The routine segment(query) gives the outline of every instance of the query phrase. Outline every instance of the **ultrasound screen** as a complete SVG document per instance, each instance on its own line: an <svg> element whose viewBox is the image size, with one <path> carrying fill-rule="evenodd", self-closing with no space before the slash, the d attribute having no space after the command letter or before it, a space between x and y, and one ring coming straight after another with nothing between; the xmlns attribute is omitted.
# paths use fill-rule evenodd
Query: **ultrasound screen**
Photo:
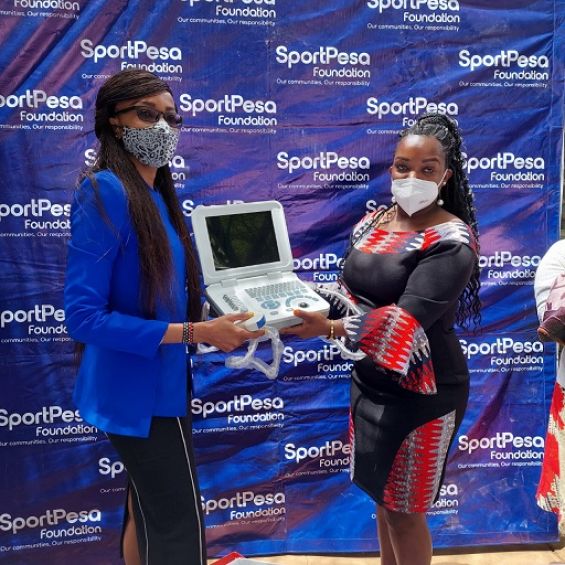
<svg viewBox="0 0 565 565"><path fill-rule="evenodd" d="M206 217L206 223L212 250L215 269L220 270L271 263L280 261L271 212L266 211L211 217Z"/></svg>

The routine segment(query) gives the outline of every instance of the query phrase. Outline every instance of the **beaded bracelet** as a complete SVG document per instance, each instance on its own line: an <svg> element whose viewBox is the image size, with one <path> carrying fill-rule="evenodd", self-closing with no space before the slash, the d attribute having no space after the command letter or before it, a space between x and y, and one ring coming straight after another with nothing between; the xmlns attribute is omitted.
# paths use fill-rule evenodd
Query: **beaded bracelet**
<svg viewBox="0 0 565 565"><path fill-rule="evenodd" d="M330 320L330 328L328 336L327 334L327 339L334 340L335 338L335 331L334 320Z"/></svg>
<svg viewBox="0 0 565 565"><path fill-rule="evenodd" d="M191 322L184 322L182 330L182 343L187 344L185 345L190 345L194 343L194 324Z"/></svg>

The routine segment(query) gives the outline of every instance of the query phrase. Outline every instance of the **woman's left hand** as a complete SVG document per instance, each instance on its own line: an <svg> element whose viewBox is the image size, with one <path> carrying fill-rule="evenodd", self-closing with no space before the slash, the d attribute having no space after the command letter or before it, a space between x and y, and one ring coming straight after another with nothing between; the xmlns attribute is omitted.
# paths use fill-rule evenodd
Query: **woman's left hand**
<svg viewBox="0 0 565 565"><path fill-rule="evenodd" d="M293 311L293 315L303 320L301 324L281 329L279 333L284 335L291 334L301 338L306 339L314 337L325 336L329 335L330 325L330 321L320 313L314 312L309 312L297 309Z"/></svg>

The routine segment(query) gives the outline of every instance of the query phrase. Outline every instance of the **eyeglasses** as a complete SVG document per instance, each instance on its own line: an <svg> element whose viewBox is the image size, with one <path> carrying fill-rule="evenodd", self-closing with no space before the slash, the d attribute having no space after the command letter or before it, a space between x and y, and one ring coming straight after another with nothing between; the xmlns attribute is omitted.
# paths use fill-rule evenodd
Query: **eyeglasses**
<svg viewBox="0 0 565 565"><path fill-rule="evenodd" d="M114 115L118 115L125 112L135 111L139 119L144 122L154 124L160 120L161 116L164 118L168 125L174 128L179 128L182 126L183 118L178 113L172 112L160 112L152 108L144 106L132 106L114 112Z"/></svg>

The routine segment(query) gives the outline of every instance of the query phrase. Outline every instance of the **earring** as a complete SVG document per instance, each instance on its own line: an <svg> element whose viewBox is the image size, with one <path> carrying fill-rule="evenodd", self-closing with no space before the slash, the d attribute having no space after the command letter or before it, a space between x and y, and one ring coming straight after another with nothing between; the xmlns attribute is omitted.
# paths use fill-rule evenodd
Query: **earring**
<svg viewBox="0 0 565 565"><path fill-rule="evenodd" d="M440 197L436 202L439 207L440 205L440 207L444 205L444 202Z"/></svg>
<svg viewBox="0 0 565 565"><path fill-rule="evenodd" d="M391 203L394 204L396 203L396 199L394 195L391 198Z"/></svg>

